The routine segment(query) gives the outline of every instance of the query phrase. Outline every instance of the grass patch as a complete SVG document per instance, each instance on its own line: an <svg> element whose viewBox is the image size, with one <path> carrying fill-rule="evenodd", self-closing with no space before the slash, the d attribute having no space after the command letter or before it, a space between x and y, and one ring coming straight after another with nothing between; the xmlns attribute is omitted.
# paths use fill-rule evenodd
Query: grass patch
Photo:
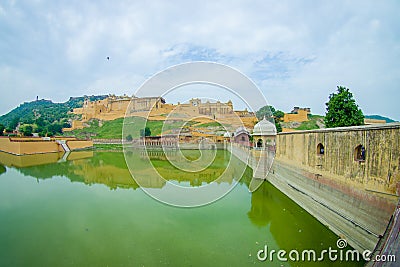
<svg viewBox="0 0 400 267"><path fill-rule="evenodd" d="M316 121L318 121L322 122L324 117L324 116L319 115L315 115L309 114L308 117L309 121L302 122L299 127L295 128L297 130L309 130L318 129L320 128Z"/></svg>
<svg viewBox="0 0 400 267"><path fill-rule="evenodd" d="M88 122L89 126L82 129L78 129L73 131L68 132L64 135L75 136L79 138L106 139L122 139L122 133L124 118L120 118L110 121L104 121L100 127L98 120L92 120ZM189 122L185 124L184 121L167 121L165 124L164 121L152 120L147 121L141 117L131 117L125 122L129 124L127 124L125 129L127 133L126 135L130 134L134 138L139 138L140 134L140 129L144 129L144 127L149 127L151 131L151 136L155 136L160 135L162 130L165 132L174 129L183 127L183 125L188 126L197 122Z"/></svg>
<svg viewBox="0 0 400 267"><path fill-rule="evenodd" d="M207 122L209 123L204 123L193 126L196 128L200 128L213 127L221 127L222 125L218 122ZM225 126L227 126L226 124Z"/></svg>
<svg viewBox="0 0 400 267"><path fill-rule="evenodd" d="M300 126L294 129L299 130L306 130L319 129L319 127L316 123L316 122L311 120L309 121L302 122Z"/></svg>
<svg viewBox="0 0 400 267"><path fill-rule="evenodd" d="M123 117L115 120L109 121L104 121L102 126L99 126L98 120L93 120L89 122L89 126L82 129L78 129L70 132L67 132L66 135L71 135L75 136L79 138L85 138L87 137L99 139L122 139L122 133Z"/></svg>
<svg viewBox="0 0 400 267"><path fill-rule="evenodd" d="M326 117L322 115L310 114L308 114L308 118L311 120L316 119L323 119Z"/></svg>
<svg viewBox="0 0 400 267"><path fill-rule="evenodd" d="M123 145L121 144L94 144L94 148L97 150L113 150L122 151L123 149Z"/></svg>

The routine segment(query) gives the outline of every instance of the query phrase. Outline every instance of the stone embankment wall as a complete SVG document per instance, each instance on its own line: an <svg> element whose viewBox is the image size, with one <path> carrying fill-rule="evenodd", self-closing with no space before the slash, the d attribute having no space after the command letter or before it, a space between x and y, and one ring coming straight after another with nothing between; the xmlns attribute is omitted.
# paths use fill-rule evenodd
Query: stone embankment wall
<svg viewBox="0 0 400 267"><path fill-rule="evenodd" d="M400 191L400 150L400 123L394 123L377 126L351 127L282 133L277 136L277 147L275 160L268 179L271 183L313 215L338 235L347 239L352 246L360 250L368 249L372 250L385 231L387 224L397 205Z"/></svg>
<svg viewBox="0 0 400 267"><path fill-rule="evenodd" d="M390 124L383 126L350 127L335 129L329 129L314 131L308 131L284 133L278 135L276 157L280 160L310 171L314 173L332 177L336 180L351 184L355 187L383 194L393 195L397 195L400 188L400 172L399 168L400 150L400 124ZM365 148L365 160L357 159L357 149L360 145ZM319 144L323 146L324 150L322 155L318 149Z"/></svg>
<svg viewBox="0 0 400 267"><path fill-rule="evenodd" d="M17 137L0 137L0 151L6 152L11 154L18 155L40 154L43 153L64 152L63 148L60 144L55 141L60 140L65 140L70 150L77 150L82 149L89 148L93 146L93 142L89 140L79 140L75 138L71 138L67 137L59 139L60 138L52 138L49 140L45 140L41 138L36 137L29 137L25 138Z"/></svg>

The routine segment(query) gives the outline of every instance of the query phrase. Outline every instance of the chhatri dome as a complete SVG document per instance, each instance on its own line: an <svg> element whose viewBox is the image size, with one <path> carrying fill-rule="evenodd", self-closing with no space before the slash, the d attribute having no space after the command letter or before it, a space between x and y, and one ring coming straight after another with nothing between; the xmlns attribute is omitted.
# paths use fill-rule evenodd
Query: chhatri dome
<svg viewBox="0 0 400 267"><path fill-rule="evenodd" d="M226 138L231 137L231 134L229 132L225 132L224 137Z"/></svg>
<svg viewBox="0 0 400 267"><path fill-rule="evenodd" d="M263 120L259 121L254 127L252 136L263 136L267 135L268 136L272 135L276 135L277 133L275 125L266 119L264 115L264 117Z"/></svg>

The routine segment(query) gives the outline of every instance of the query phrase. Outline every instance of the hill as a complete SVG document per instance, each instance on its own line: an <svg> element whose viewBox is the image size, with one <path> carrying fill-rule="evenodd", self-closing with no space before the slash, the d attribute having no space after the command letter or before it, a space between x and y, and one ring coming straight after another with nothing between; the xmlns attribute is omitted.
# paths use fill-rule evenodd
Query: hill
<svg viewBox="0 0 400 267"><path fill-rule="evenodd" d="M385 120L386 122L387 123L396 122L396 121L387 117L386 117L379 115L365 115L365 118L370 119Z"/></svg>
<svg viewBox="0 0 400 267"><path fill-rule="evenodd" d="M23 125L27 125L31 127L31 131L36 128L37 132L41 132L44 134L52 132L59 132L62 127L68 126L68 120L70 116L67 112L74 108L81 107L86 96L82 97L72 97L67 101L63 103L55 103L50 100L43 99L30 102L26 102L4 115L0 116L0 123L10 130L14 130L18 124ZM87 97L91 100L98 100L103 99L108 96L102 95L94 96Z"/></svg>
<svg viewBox="0 0 400 267"><path fill-rule="evenodd" d="M78 137L79 138L107 139L122 139L122 133L124 118L119 118L114 120L100 122L98 119L92 119L87 122L87 127L82 129L78 129L65 133L65 135ZM174 121L164 125L164 121L152 120L146 120L141 117L130 117L130 124L135 125L146 125L150 130L152 136L160 135L164 130L164 134L172 129L181 127L186 123L183 121ZM140 129L135 129L136 126L131 129L130 133L131 137L135 138L139 138L140 133ZM191 125L196 123L196 121L193 121L185 125ZM126 130L130 130L127 127Z"/></svg>
<svg viewBox="0 0 400 267"><path fill-rule="evenodd" d="M297 130L310 130L322 128L325 128L324 121L324 116L320 115L313 114L309 114L308 117L309 121L299 122L290 122L284 123L286 122L281 122L283 128Z"/></svg>
<svg viewBox="0 0 400 267"><path fill-rule="evenodd" d="M63 103L55 103L50 100L43 99L30 102L26 102L22 104L8 113L4 115L0 116L0 123L8 127L13 120L13 119L18 118L20 123L31 123L39 117L50 122L58 121L63 118L67 118L67 112L74 108L81 107L83 103L85 97L70 97L70 99ZM97 96L89 96L90 100L98 100L103 99L108 96L102 95Z"/></svg>

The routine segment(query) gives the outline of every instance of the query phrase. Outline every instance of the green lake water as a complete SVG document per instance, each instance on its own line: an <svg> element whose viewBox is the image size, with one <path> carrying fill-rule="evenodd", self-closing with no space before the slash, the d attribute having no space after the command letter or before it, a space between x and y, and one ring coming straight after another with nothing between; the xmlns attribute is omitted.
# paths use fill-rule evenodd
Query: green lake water
<svg viewBox="0 0 400 267"><path fill-rule="evenodd" d="M148 196L132 178L125 163L124 154L120 152L85 152L73 152L66 158L62 155L52 154L18 157L0 152L0 266L255 266L362 266L364 262L282 262L277 260L260 262L256 253L266 245L271 249L299 250L310 249L320 251L329 247L335 248L338 237L286 196L266 181L254 194L247 189L253 173L248 167L242 177L236 177L234 171L229 179L217 184L221 186L240 180L237 186L223 198L211 204L195 208L178 208L161 203ZM199 175L178 173L160 154L152 156L151 161L160 173L165 172L168 181L194 187L213 182L212 174L219 175L218 169L223 168L227 152L218 150L215 166ZM162 189L166 181L154 181L147 186Z"/></svg>

